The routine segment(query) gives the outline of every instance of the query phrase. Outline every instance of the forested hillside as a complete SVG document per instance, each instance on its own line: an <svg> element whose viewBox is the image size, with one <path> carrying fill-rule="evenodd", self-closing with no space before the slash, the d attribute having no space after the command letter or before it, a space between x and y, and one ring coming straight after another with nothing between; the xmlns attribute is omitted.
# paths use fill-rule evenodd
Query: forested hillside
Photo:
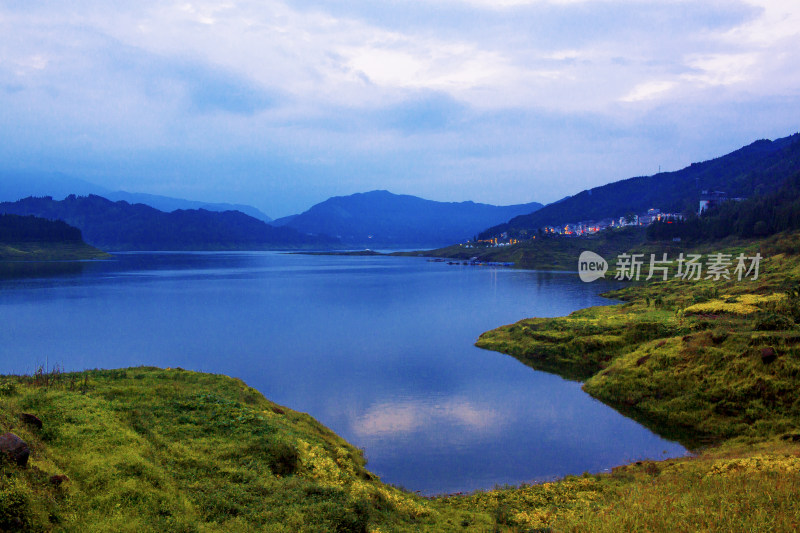
<svg viewBox="0 0 800 533"><path fill-rule="evenodd" d="M488 229L481 234L482 238L492 237L506 231L513 235L534 231L544 226L621 217L631 213L644 212L651 208L658 208L665 212L693 212L697 210L702 190L721 190L731 197L748 197L770 193L778 189L786 179L800 170L800 133L774 141L760 140L727 155L700 163L695 163L679 171L627 179L584 191L560 201L546 206L532 214L516 217L505 223Z"/></svg>
<svg viewBox="0 0 800 533"><path fill-rule="evenodd" d="M240 249L273 249L328 246L337 243L335 239L322 235L312 236L302 234L291 228L277 228L237 211L215 212L203 210L176 210L168 214L143 204L130 204L124 201L112 202L99 196L91 195L84 197L72 195L59 202L50 197L35 198L31 197L15 202L0 203L0 212L21 215L33 215L53 220L61 220L80 229L87 243L106 250L217 250Z"/></svg>

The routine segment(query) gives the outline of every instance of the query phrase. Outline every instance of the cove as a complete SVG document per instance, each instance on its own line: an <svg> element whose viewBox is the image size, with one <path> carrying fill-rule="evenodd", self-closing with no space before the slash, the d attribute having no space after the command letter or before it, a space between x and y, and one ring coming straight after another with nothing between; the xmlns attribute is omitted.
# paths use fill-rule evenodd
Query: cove
<svg viewBox="0 0 800 533"><path fill-rule="evenodd" d="M686 449L657 435L582 392L578 383L531 369L505 355L472 346L481 332L530 316L561 316L580 308L611 303L598 294L614 287L608 282L583 283L574 274L449 265L419 258L387 257L311 256L264 252L236 253L120 253L112 260L87 263L58 275L0 280L0 373L31 372L41 363L72 370L150 365L219 373L239 377L272 400L312 415L351 443L364 449L369 468L386 482L427 494L463 491L544 480L586 471L598 472L626 462L683 455Z"/></svg>

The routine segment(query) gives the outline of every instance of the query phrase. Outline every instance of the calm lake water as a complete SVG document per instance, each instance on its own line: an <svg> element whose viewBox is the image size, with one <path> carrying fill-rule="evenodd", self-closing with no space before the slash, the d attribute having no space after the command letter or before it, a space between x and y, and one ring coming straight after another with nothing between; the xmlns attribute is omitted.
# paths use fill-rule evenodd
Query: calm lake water
<svg viewBox="0 0 800 533"><path fill-rule="evenodd" d="M596 295L609 285L581 283L576 275L483 267L452 266L419 258L311 256L256 252L252 253L193 253L121 254L113 261L86 263L78 271L56 277L0 280L0 373L32 372L38 364L58 365L67 370L153 365L227 374L239 377L274 401L308 413L366 452L369 468L387 482L428 494L490 488L497 484L539 481L586 471L597 472L633 460L682 455L682 446L665 440L582 392L578 383L530 369L508 356L472 346L480 332L527 317L562 315L583 307L610 303Z"/></svg>

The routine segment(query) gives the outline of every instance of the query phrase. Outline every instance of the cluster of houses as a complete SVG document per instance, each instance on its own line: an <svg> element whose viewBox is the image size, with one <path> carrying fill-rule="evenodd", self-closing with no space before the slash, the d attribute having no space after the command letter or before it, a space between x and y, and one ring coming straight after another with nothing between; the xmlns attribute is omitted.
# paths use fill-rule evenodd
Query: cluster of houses
<svg viewBox="0 0 800 533"><path fill-rule="evenodd" d="M563 226L547 226L541 229L546 234L575 235L579 236L593 234L611 228L617 228L631 226L647 226L658 221L665 220L681 220L685 217L679 213L671 213L663 212L659 209L653 208L642 214L632 214L617 218L608 218L597 221L585 221L567 224Z"/></svg>
<svg viewBox="0 0 800 533"><path fill-rule="evenodd" d="M607 229L631 226L647 226L660 220L681 220L685 217L679 213L671 213L663 212L659 209L653 208L642 214L632 214L617 218L610 218L594 221L584 221L566 224L562 226L547 226L540 228L540 234L547 235L582 236L594 234ZM497 237L490 239L479 240L475 242L469 242L463 245L467 248L480 247L495 247L508 246L518 243L518 239L509 237L508 233L504 232ZM531 236L535 239L536 235Z"/></svg>
<svg viewBox="0 0 800 533"><path fill-rule="evenodd" d="M467 243L466 247L469 248L473 247L473 245L484 247L490 246L494 247L499 246L510 246L519 242L519 240L514 238L508 238L508 234L505 232L500 235L499 239L498 237L490 239L484 239L473 242Z"/></svg>
<svg viewBox="0 0 800 533"><path fill-rule="evenodd" d="M651 208L644 214L631 214L617 218L609 218L566 224L562 226L547 226L540 228L538 234L549 235L582 236L594 234L607 229L631 226L647 226L656 222L664 220L684 220L684 214L663 212L659 209ZM698 216L711 207L727 201L741 201L742 198L731 198L724 191L703 190L700 196ZM520 242L504 232L499 237L472 242L462 245L468 248L477 247L488 247L509 246ZM536 235L531 236L534 240Z"/></svg>

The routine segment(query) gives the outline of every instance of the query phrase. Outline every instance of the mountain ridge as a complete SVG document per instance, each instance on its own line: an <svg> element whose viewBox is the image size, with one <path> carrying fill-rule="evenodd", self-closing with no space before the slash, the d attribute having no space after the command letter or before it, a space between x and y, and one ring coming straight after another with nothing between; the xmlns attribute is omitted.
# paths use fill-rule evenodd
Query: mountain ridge
<svg viewBox="0 0 800 533"><path fill-rule="evenodd" d="M94 194L116 202L122 200L132 204L141 203L162 211L169 212L180 209L202 209L219 212L236 210L265 222L271 222L271 217L252 205L221 202L207 202L146 193L138 193L121 190L112 190L88 181L57 172L45 173L2 171L0 175L0 201L16 201L30 196L39 197L50 196L57 199L62 199L72 194L83 196Z"/></svg>
<svg viewBox="0 0 800 533"><path fill-rule="evenodd" d="M412 244L448 244L472 238L479 231L487 226L485 222L493 220L507 220L508 214L530 213L541 207L540 203L534 202L509 206L496 206L472 201L456 202L439 202L410 195L398 195L385 190L374 190L345 196L334 196L313 206L303 213L274 220L273 225L291 227L301 232L314 234L323 232L339 237L344 243L357 244L368 244L372 243L393 245Z"/></svg>
<svg viewBox="0 0 800 533"><path fill-rule="evenodd" d="M800 167L800 132L774 141L762 139L719 157L692 164L680 170L624 179L586 190L548 205L533 213L512 218L505 223L492 226L480 233L481 238L490 238L505 232L515 236L529 234L544 226L620 217L632 212L638 213L654 207L666 212L691 212L697 210L700 195L703 190L722 190L732 197L747 197L774 191L794 172Z"/></svg>
<svg viewBox="0 0 800 533"><path fill-rule="evenodd" d="M328 247L337 244L337 240L324 235L311 236L302 234L291 228L274 227L264 222L237 211L177 210L167 213L144 204L133 204L123 201L114 202L96 195L81 196L69 195L63 200L55 200L51 197L30 197L14 202L0 203L0 213L23 215L33 215L52 220L61 220L80 229L86 242L99 248L116 251L129 250L191 250L292 249L308 247Z"/></svg>

